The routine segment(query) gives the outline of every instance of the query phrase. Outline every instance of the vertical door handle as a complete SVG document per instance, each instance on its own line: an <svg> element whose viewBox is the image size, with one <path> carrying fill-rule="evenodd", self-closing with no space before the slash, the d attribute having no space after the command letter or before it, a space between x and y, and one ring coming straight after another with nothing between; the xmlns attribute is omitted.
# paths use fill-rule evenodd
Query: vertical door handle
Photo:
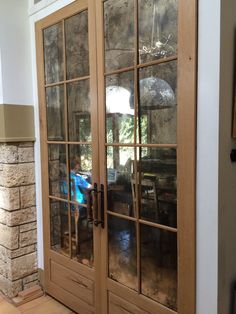
<svg viewBox="0 0 236 314"><path fill-rule="evenodd" d="M101 226L103 229L105 225L104 224L104 186L105 185L101 184L101 214L100 212L101 218Z"/></svg>
<svg viewBox="0 0 236 314"><path fill-rule="evenodd" d="M98 194L97 183L94 183L93 196L93 217L94 225L97 226L98 226Z"/></svg>
<svg viewBox="0 0 236 314"><path fill-rule="evenodd" d="M101 190L99 191L97 189L97 184L96 187L96 191L94 191L94 194L96 202L94 209L94 224L96 227L100 225L101 223L101 227L104 228L104 186L105 185L101 184ZM100 204L100 221L98 218L98 196L99 192L101 195Z"/></svg>

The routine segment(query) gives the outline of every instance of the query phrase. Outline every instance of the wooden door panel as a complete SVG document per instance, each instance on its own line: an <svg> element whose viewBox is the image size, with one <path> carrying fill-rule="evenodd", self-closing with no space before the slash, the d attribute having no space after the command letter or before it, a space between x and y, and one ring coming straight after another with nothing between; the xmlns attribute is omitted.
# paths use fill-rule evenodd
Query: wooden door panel
<svg viewBox="0 0 236 314"><path fill-rule="evenodd" d="M72 294L86 302L90 305L94 306L94 282L79 274L74 272L59 264L57 262L51 261L51 281L53 282L62 288L65 289Z"/></svg>
<svg viewBox="0 0 236 314"><path fill-rule="evenodd" d="M99 228L95 230L91 219L89 205L89 192L95 182L98 182L99 163L96 152L98 143L97 139L96 90L96 60L93 36L95 32L95 23L94 0L78 0L36 23L36 36L38 67L38 81L40 112L42 176L44 232L45 282L45 291L50 294L80 314L92 314L99 311L100 295L98 276L100 247Z"/></svg>
<svg viewBox="0 0 236 314"><path fill-rule="evenodd" d="M125 300L111 293L109 293L109 314L150 314L150 312L148 312Z"/></svg>

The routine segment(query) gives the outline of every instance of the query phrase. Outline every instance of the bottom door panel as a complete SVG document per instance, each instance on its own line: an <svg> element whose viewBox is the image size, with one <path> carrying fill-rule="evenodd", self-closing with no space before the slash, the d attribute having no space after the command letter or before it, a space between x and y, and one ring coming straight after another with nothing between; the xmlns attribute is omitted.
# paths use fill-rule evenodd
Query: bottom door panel
<svg viewBox="0 0 236 314"><path fill-rule="evenodd" d="M77 297L70 293L66 290L60 287L52 282L49 282L48 285L46 292L50 295L54 297L62 303L74 311L79 314L95 314L95 308L91 306Z"/></svg>
<svg viewBox="0 0 236 314"><path fill-rule="evenodd" d="M109 293L109 314L122 314L126 313L133 314L150 314L150 312L145 311L142 309L131 303L126 301L115 295L111 293Z"/></svg>
<svg viewBox="0 0 236 314"><path fill-rule="evenodd" d="M76 273L53 261L51 261L51 281L56 284L60 287L66 290L70 293L79 298L90 305L94 306L94 282L77 273Z"/></svg>

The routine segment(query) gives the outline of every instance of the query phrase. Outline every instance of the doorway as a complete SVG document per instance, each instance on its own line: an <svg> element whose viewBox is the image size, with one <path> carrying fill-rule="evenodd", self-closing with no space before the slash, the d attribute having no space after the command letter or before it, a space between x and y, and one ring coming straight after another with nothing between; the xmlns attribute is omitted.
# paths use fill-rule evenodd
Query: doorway
<svg viewBox="0 0 236 314"><path fill-rule="evenodd" d="M165 0L79 0L38 22L36 28L41 134L41 157L42 161L45 264L45 290L78 313L112 314L117 313L156 313L167 314L177 312L183 314L194 313L195 269L195 224L194 219L195 197L195 143L196 1Z"/></svg>

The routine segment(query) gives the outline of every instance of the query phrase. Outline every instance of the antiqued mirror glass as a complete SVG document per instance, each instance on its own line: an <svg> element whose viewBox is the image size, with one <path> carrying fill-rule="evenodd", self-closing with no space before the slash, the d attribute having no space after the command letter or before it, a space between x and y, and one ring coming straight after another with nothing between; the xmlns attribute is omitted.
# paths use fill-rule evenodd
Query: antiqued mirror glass
<svg viewBox="0 0 236 314"><path fill-rule="evenodd" d="M68 179L67 175L66 154L66 149L65 145L53 144L52 145L48 145L48 155L49 177L49 192L50 196L58 197L60 198L67 199L68 197L68 185L67 181Z"/></svg>
<svg viewBox="0 0 236 314"><path fill-rule="evenodd" d="M72 258L77 261L89 267L93 267L94 258L93 253L93 224L88 219L87 211L87 207L81 205L71 204L71 224Z"/></svg>
<svg viewBox="0 0 236 314"><path fill-rule="evenodd" d="M88 37L88 11L86 10L65 20L65 29L66 51L66 57L67 79L69 80L78 77L89 76L89 60Z"/></svg>
<svg viewBox="0 0 236 314"><path fill-rule="evenodd" d="M141 292L146 296L174 310L177 310L177 235L178 234L145 225L141 225Z"/></svg>
<svg viewBox="0 0 236 314"><path fill-rule="evenodd" d="M131 72L126 72L109 76L106 77L106 117L107 143L134 143L134 98L133 94L134 84L134 75L133 71L129 71Z"/></svg>
<svg viewBox="0 0 236 314"><path fill-rule="evenodd" d="M134 174L133 164L134 158L134 149L129 147L113 147L107 147L107 173L108 195L108 210L124 215L129 216L134 216L135 212L132 193L132 181Z"/></svg>
<svg viewBox="0 0 236 314"><path fill-rule="evenodd" d="M91 141L91 109L89 93L90 93L90 87L89 80L83 80L67 84L68 110L68 119L69 139L70 141L85 142Z"/></svg>
<svg viewBox="0 0 236 314"><path fill-rule="evenodd" d="M134 66L134 0L107 0L104 4L104 21L105 43L105 71L107 72L127 67Z"/></svg>
<svg viewBox="0 0 236 314"><path fill-rule="evenodd" d="M48 84L58 82L64 80L64 71L63 48L63 30L62 21L49 27L45 29L43 33L44 43L44 56L45 78L45 83Z"/></svg>
<svg viewBox="0 0 236 314"><path fill-rule="evenodd" d="M61 141L65 140L65 119L64 96L64 89L63 84L59 86L47 87L46 90L46 101L47 123L47 132L48 140L54 141L57 140Z"/></svg>
<svg viewBox="0 0 236 314"><path fill-rule="evenodd" d="M137 268L136 237L136 226L134 222L123 219L117 218L118 217L109 216L108 222L109 228L108 232L109 242L109 277L114 280L132 289L137 290Z"/></svg>
<svg viewBox="0 0 236 314"><path fill-rule="evenodd" d="M177 15L178 5L177 0L139 0L139 46L139 59L140 63L143 63L151 61L176 55L177 51Z"/></svg>
<svg viewBox="0 0 236 314"><path fill-rule="evenodd" d="M139 70L139 130L138 134L139 138L143 144L176 144L177 115L177 100L176 96L177 82L177 65L176 61L173 61L157 65L146 67Z"/></svg>
<svg viewBox="0 0 236 314"><path fill-rule="evenodd" d="M51 230L50 234L51 244L51 248L61 254L69 256L70 252L69 235L69 231L68 210L68 204L67 202L63 202L56 200L51 199L50 202L50 224Z"/></svg>
<svg viewBox="0 0 236 314"><path fill-rule="evenodd" d="M147 220L175 228L177 227L177 176L176 149L168 148L157 148L144 147L138 148L140 155L140 159L138 163L138 171L140 199L140 215L142 219Z"/></svg>

